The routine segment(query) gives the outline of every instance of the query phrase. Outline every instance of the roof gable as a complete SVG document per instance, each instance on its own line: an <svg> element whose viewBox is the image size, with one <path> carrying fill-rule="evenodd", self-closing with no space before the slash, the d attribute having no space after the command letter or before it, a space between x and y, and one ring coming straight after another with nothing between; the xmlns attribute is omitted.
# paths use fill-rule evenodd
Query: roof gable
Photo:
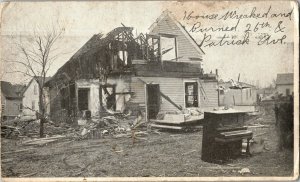
<svg viewBox="0 0 300 182"><path fill-rule="evenodd" d="M276 84L278 85L283 84L293 84L293 82L294 74L292 73L283 73L281 74L277 74Z"/></svg>
<svg viewBox="0 0 300 182"><path fill-rule="evenodd" d="M205 54L203 50L201 49L193 38L187 31L182 24L178 21L176 19L169 11L164 11L156 21L149 27L150 34L164 34L181 35L185 36L188 42L194 49L196 51L201 55Z"/></svg>
<svg viewBox="0 0 300 182"><path fill-rule="evenodd" d="M38 76L40 77L36 77L36 78L37 79L33 78L31 80L26 86L23 90L22 92L22 96L24 94L32 83L32 82L37 80L40 84L42 81L42 77ZM50 77L45 77L45 81L44 84L45 84L52 78Z"/></svg>
<svg viewBox="0 0 300 182"><path fill-rule="evenodd" d="M15 98L21 98L23 95L23 90L25 87L25 85L22 85L18 84L14 85L9 82L3 81L1 81L1 90L2 94L6 97Z"/></svg>

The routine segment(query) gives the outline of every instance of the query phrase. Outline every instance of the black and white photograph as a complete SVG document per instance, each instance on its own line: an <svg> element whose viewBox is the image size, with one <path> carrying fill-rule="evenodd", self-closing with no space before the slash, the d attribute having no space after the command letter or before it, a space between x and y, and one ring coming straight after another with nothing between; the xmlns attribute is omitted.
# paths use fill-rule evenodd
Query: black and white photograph
<svg viewBox="0 0 300 182"><path fill-rule="evenodd" d="M16 181L211 181L292 181L299 179L299 11L298 1L191 1L9 1L0 3L0 19L1 139L1 180L5 182Z"/></svg>

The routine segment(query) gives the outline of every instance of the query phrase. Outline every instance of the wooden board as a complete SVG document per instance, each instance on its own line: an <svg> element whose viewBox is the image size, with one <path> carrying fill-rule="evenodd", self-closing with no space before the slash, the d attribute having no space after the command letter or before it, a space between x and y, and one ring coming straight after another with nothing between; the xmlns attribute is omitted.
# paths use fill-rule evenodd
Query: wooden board
<svg viewBox="0 0 300 182"><path fill-rule="evenodd" d="M181 130L184 128L180 126L171 126L165 125L151 124L151 127L159 128L164 129L168 129Z"/></svg>

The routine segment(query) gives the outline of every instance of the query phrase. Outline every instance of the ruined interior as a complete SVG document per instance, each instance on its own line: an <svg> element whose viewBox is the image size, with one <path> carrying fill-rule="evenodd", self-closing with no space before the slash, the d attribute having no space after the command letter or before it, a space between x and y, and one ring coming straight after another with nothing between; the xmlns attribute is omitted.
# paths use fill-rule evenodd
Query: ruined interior
<svg viewBox="0 0 300 182"><path fill-rule="evenodd" d="M181 111L184 108L200 106L200 94L200 86L199 79L204 75L199 61L182 62L178 60L178 55L177 36L169 34L140 34L135 38L132 33L133 28L123 26L115 29L105 35L99 34L92 37L81 49L77 51L65 65L61 67L48 83L53 97L57 97L52 103L51 118L61 118L65 116L81 117L86 110L90 111L92 116L98 116L106 112L119 112L123 113L129 111L135 113L140 112L144 112L147 119L155 119L160 110L177 110ZM169 97L170 91L164 93L160 90L172 89L173 88L164 84L168 83L167 78L175 78L169 82L171 83L178 79L182 83L176 88L180 98L174 94L174 96ZM194 79L191 83L186 83L185 79ZM180 104L182 99L185 103ZM54 103L59 101L61 104Z"/></svg>

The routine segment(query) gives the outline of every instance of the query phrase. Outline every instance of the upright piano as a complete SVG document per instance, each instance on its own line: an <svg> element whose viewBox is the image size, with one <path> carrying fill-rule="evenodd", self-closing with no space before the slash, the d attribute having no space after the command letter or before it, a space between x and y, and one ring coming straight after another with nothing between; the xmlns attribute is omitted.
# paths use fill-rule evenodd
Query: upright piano
<svg viewBox="0 0 300 182"><path fill-rule="evenodd" d="M229 159L234 158L241 156L242 152L242 146L243 140L247 141L246 153L249 153L249 141L253 136L253 132L246 129L248 128L244 126L244 121L246 112L232 109L226 110L221 110L206 112L204 114L203 137L202 140L202 160L208 162L216 162L225 161Z"/></svg>

